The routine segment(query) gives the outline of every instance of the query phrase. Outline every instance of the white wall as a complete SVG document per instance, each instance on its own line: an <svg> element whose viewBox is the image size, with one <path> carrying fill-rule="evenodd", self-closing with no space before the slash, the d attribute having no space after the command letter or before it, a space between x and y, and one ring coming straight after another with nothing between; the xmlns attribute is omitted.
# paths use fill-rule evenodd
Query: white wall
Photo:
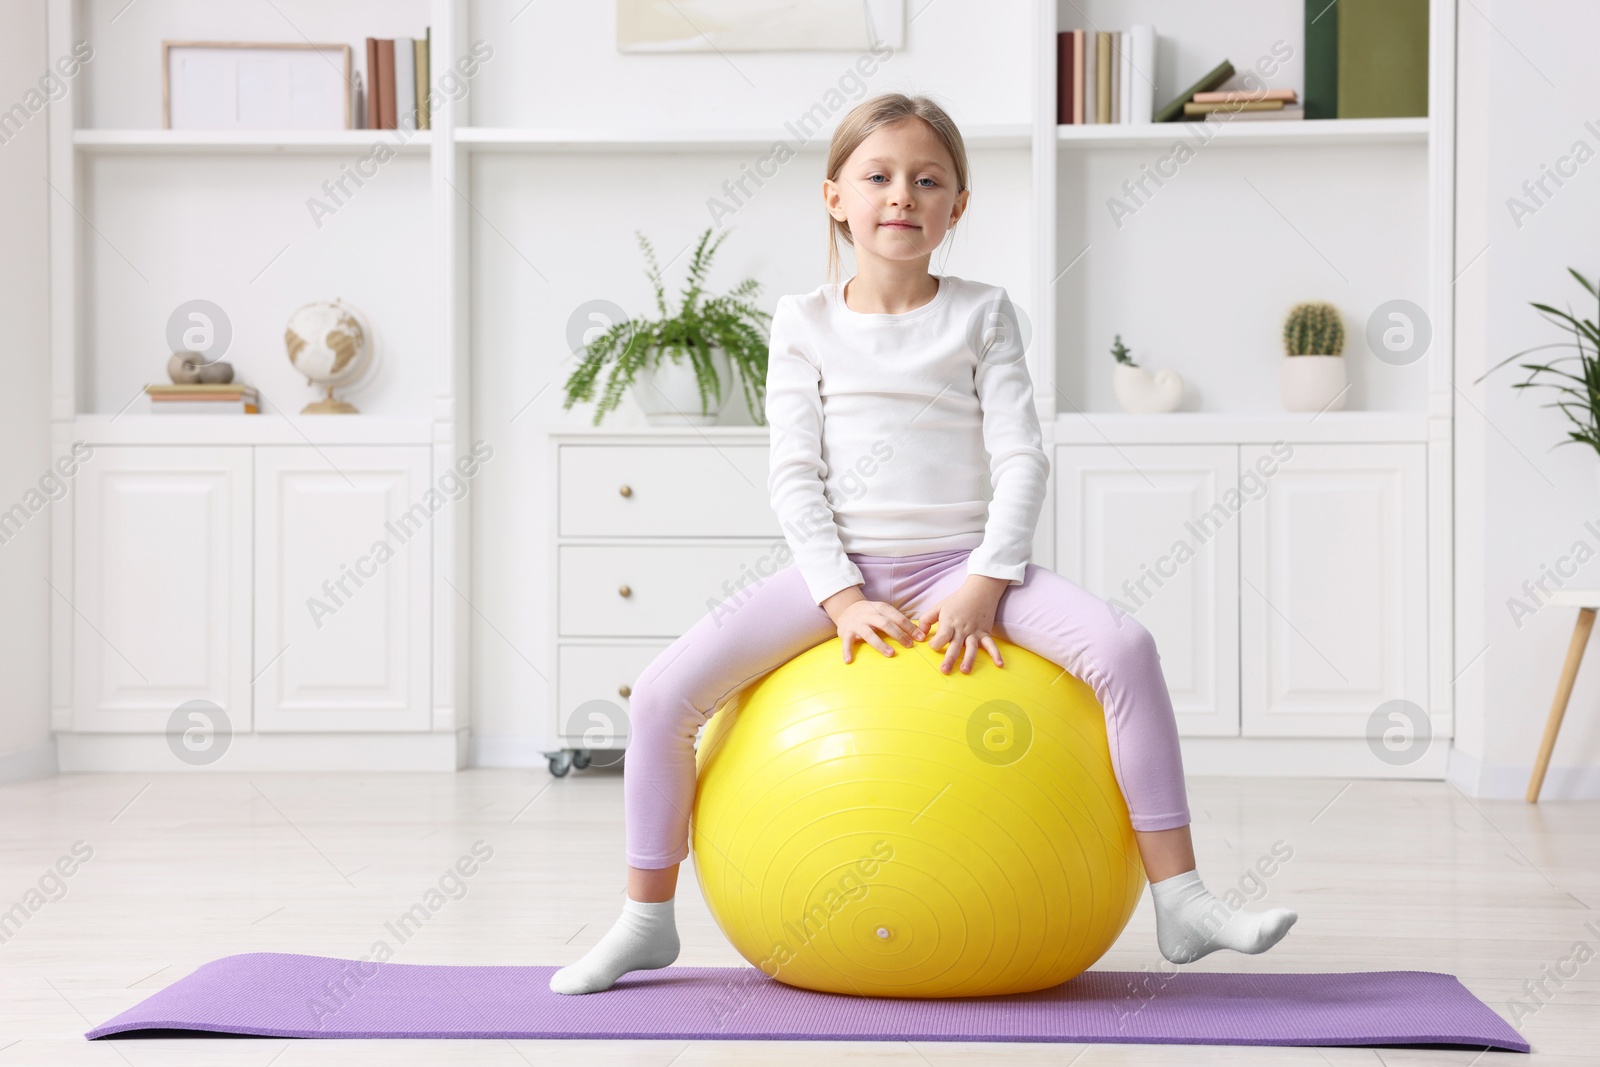
<svg viewBox="0 0 1600 1067"><path fill-rule="evenodd" d="M4 387L0 389L0 512L22 503L49 468L48 226L47 220L49 188L46 183L47 110L38 112L0 145L0 275L0 323L4 331ZM51 508L44 505L0 546L0 637L0 782L54 771L54 747L49 731L49 616L53 594L44 580L48 573ZM15 3L7 5L0 40L0 110L10 110L47 71L44 3Z"/></svg>
<svg viewBox="0 0 1600 1067"><path fill-rule="evenodd" d="M1600 6L1586 3L1530 4L1499 0L1460 4L1458 93L1457 366L1457 737L1450 778L1470 794L1520 797L1526 788L1577 609L1543 605L1543 593L1530 598L1522 589L1582 543L1592 557L1549 584L1600 590L1600 532L1600 494L1595 451L1579 443L1554 448L1566 435L1568 421L1556 410L1539 406L1553 399L1547 389L1513 390L1528 374L1509 365L1473 386L1487 368L1524 348L1563 339L1527 302L1582 308L1582 290L1566 271L1571 265L1593 280L1600 272L1600 159L1590 159L1538 206L1520 188L1584 141L1590 156L1600 153L1600 72L1593 59L1593 43L1600 35ZM1591 647L1557 745L1542 799L1600 795L1600 659ZM1512 596L1539 610L1517 625L1506 604ZM1506 203L1514 196L1538 208L1517 223Z"/></svg>
<svg viewBox="0 0 1600 1067"><path fill-rule="evenodd" d="M566 321L584 300L609 298L631 314L653 313L653 295L633 230L648 236L665 271L668 303L677 300L689 255L678 252L713 222L706 203L758 162L759 153L726 152L679 156L647 154L487 155L475 156L471 185L472 436L492 443L497 455L480 473L473 495L473 762L528 764L552 746L545 678L551 675L548 562L551 521L546 434L557 427L589 425L592 406L563 411L564 383L574 364L566 348ZM620 128L766 128L777 130L837 90L835 120L861 99L886 91L924 92L943 103L960 127L1031 121L1031 4L1025 0L975 5L916 5L905 48L854 85L840 85L856 58L851 52L621 56L615 51L614 4L534 5L513 22L518 6L475 2L469 36L495 49L472 84L474 124ZM723 227L731 227L708 281L719 292L750 276L764 280L760 305L770 310L780 295L810 291L825 280L827 219L820 197L826 151L810 150L784 165ZM934 257L931 270L995 282L1018 294L1030 293L1031 158L1027 150L969 149L973 195L956 237ZM631 403L604 420L604 427L637 428L644 421ZM723 422L748 425L741 398ZM849 251L841 246L845 278L851 273Z"/></svg>

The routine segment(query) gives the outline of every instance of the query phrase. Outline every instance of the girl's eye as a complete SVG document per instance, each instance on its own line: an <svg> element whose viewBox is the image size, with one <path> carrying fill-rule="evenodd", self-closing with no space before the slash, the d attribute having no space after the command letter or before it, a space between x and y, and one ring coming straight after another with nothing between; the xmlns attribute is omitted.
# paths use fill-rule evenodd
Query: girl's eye
<svg viewBox="0 0 1600 1067"><path fill-rule="evenodd" d="M925 182L933 183L923 188L930 188L937 184L936 180L929 177L924 177L916 180ZM886 176L880 174L874 174L869 177L869 181L875 183L877 178L885 178L887 181Z"/></svg>

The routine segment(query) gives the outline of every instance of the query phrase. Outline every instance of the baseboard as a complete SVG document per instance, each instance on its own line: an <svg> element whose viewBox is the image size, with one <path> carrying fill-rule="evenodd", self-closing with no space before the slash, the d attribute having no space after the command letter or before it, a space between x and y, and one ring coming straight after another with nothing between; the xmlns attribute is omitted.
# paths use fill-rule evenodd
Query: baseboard
<svg viewBox="0 0 1600 1067"><path fill-rule="evenodd" d="M254 733L234 735L222 757L210 764L193 765L176 758L165 734L97 733L57 733L56 738L61 773L136 772L264 772L297 771L332 772L432 771L453 772L461 768L466 748L463 729L446 732L388 733Z"/></svg>
<svg viewBox="0 0 1600 1067"><path fill-rule="evenodd" d="M1294 738L1182 737L1180 745L1186 776L1387 778L1444 781L1448 739L1430 746L1411 764L1391 765L1377 758L1364 738ZM544 752L561 747L527 735L474 736L470 740L469 767L528 768L548 765Z"/></svg>
<svg viewBox="0 0 1600 1067"><path fill-rule="evenodd" d="M1445 780L1448 739L1428 745L1412 762L1392 765L1378 758L1365 738L1279 737L1181 737L1180 744L1185 776L1220 776L1261 778L1316 777L1374 779Z"/></svg>
<svg viewBox="0 0 1600 1067"><path fill-rule="evenodd" d="M1488 763L1452 747L1449 754L1446 780L1467 796L1489 799L1524 799L1532 774L1532 765ZM1548 769L1539 797L1540 801L1600 799L1600 766L1552 765Z"/></svg>
<svg viewBox="0 0 1600 1067"><path fill-rule="evenodd" d="M26 748L0 753L0 784L24 781L58 774L57 746L53 737L44 741Z"/></svg>
<svg viewBox="0 0 1600 1067"><path fill-rule="evenodd" d="M469 738L467 766L489 768L530 768L548 765L548 760L542 753L556 750L563 746L559 743L549 743L539 738L526 735L501 735L489 736L474 734Z"/></svg>

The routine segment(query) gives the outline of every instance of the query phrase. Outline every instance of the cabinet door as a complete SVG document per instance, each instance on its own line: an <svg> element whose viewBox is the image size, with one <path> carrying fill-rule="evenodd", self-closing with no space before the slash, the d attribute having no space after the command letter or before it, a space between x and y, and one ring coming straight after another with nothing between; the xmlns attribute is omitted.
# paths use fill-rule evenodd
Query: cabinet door
<svg viewBox="0 0 1600 1067"><path fill-rule="evenodd" d="M1233 445L1172 446L1168 445L1104 446L1061 445L1056 448L1057 571L1096 595L1116 602L1154 635L1181 735L1230 736L1238 734L1238 508L1228 506L1237 494L1237 447Z"/></svg>
<svg viewBox="0 0 1600 1067"><path fill-rule="evenodd" d="M430 485L426 446L359 447L355 446L287 447L256 448L256 577L255 706L258 731L423 730L429 728L431 530L435 516L457 505Z"/></svg>
<svg viewBox="0 0 1600 1067"><path fill-rule="evenodd" d="M250 667L250 449L243 447L157 447L101 446L80 468L74 524L73 587L52 592L52 610L71 611L73 618L73 729L79 731L163 732L175 708L189 700L206 699L222 709L233 732L251 730Z"/></svg>
<svg viewBox="0 0 1600 1067"><path fill-rule="evenodd" d="M1371 713L1386 700L1405 699L1427 706L1425 444L1293 444L1290 456L1271 456L1277 466L1265 498L1246 511L1241 531L1241 600L1243 733L1258 736L1362 737ZM1240 451L1241 471L1270 456L1266 447L1247 446Z"/></svg>

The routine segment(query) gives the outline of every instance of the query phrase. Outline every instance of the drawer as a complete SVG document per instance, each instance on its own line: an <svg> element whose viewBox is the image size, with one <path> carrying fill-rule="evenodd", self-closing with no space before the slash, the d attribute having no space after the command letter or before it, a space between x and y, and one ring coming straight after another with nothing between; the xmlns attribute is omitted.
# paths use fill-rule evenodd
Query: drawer
<svg viewBox="0 0 1600 1067"><path fill-rule="evenodd" d="M559 531L561 536L776 537L782 534L766 488L769 450L765 445L602 445L564 444L559 446Z"/></svg>
<svg viewBox="0 0 1600 1067"><path fill-rule="evenodd" d="M557 712L556 732L562 741L581 747L597 748L612 747L626 741L629 732L628 713L631 688L637 678L671 641L621 645L562 644L558 647ZM583 707L591 701L605 701L621 710L618 714L603 706Z"/></svg>
<svg viewBox="0 0 1600 1067"><path fill-rule="evenodd" d="M755 574L776 572L791 564L788 547L780 537L772 540L688 545L564 545L559 548L559 631L561 636L678 637Z"/></svg>

